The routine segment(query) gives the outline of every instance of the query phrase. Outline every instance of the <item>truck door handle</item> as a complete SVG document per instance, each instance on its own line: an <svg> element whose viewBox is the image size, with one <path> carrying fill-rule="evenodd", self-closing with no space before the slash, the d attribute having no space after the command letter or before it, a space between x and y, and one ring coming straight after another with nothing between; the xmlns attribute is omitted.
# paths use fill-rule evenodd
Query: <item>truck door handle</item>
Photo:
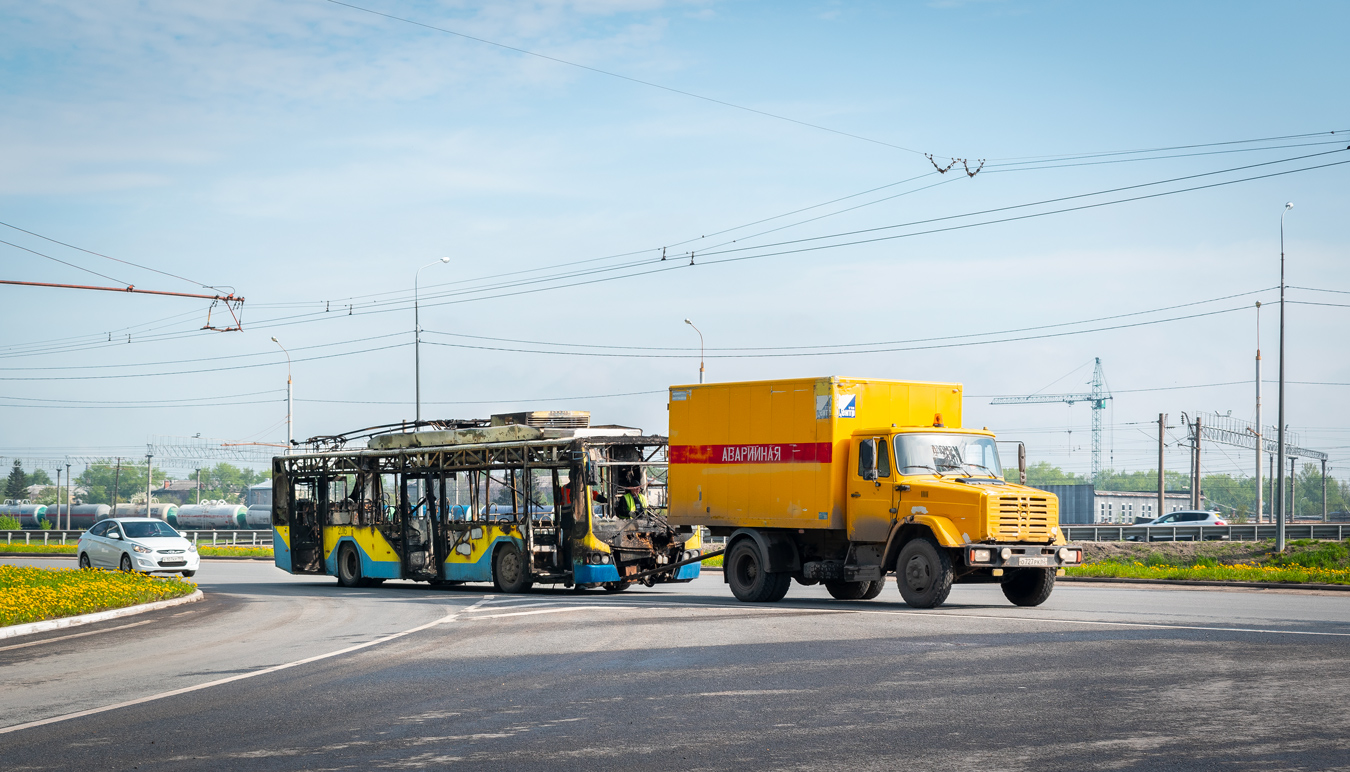
<svg viewBox="0 0 1350 772"><path fill-rule="evenodd" d="M856 491L851 494L851 497L855 498L859 498L861 495L861 493Z"/></svg>

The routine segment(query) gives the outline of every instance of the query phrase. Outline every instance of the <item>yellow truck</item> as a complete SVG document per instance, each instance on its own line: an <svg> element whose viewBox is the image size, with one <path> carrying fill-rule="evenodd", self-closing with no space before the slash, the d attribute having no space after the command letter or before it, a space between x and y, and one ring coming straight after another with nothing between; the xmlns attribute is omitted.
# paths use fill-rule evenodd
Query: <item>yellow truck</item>
<svg viewBox="0 0 1350 772"><path fill-rule="evenodd" d="M1061 567L1082 562L1081 550L1067 545L1058 525L1058 502L1055 495L1004 480L993 432L962 428L962 385L822 376L822 378L672 386L669 391L669 521L671 525L708 527L713 535L725 537L724 579L741 602L774 602L783 598L793 580L808 585L823 583L835 599L870 599L881 593L887 573L894 572L904 601L917 608L933 608L945 601L954 583L998 583L1014 605L1035 606L1047 600Z"/></svg>

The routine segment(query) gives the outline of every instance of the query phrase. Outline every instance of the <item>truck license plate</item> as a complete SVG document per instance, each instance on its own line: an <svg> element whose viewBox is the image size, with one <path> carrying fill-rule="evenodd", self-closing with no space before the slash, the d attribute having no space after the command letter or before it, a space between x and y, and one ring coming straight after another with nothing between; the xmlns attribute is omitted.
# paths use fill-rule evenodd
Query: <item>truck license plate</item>
<svg viewBox="0 0 1350 772"><path fill-rule="evenodd" d="M1021 558L1020 559L1018 565L1023 566L1049 566L1049 559L1044 556L1026 556Z"/></svg>

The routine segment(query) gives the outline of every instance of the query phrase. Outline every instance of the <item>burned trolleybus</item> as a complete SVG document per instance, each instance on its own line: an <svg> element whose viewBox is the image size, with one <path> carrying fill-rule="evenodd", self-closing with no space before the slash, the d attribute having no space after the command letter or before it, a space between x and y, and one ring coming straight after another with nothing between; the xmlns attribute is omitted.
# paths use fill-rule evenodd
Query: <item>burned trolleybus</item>
<svg viewBox="0 0 1350 772"><path fill-rule="evenodd" d="M273 523L276 566L293 574L334 575L342 586L368 586L393 578L443 584L490 581L502 592L524 592L537 583L621 591L636 583L687 582L699 575L701 544L698 528L669 526L666 503L667 439L627 429L579 426L560 428L547 425L551 414L494 415L490 425L447 430L375 435L364 450L338 450L273 458Z"/></svg>

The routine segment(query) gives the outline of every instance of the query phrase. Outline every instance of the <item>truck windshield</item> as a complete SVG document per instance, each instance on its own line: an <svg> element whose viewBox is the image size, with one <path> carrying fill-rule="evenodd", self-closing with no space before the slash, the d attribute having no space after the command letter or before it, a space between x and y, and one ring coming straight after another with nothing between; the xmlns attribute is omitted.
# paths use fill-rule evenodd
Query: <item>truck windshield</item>
<svg viewBox="0 0 1350 772"><path fill-rule="evenodd" d="M990 437L940 433L924 433L920 434L900 434L895 437L895 453L900 475L921 474L925 471L938 474L986 475L1002 478L1002 473L995 442Z"/></svg>

